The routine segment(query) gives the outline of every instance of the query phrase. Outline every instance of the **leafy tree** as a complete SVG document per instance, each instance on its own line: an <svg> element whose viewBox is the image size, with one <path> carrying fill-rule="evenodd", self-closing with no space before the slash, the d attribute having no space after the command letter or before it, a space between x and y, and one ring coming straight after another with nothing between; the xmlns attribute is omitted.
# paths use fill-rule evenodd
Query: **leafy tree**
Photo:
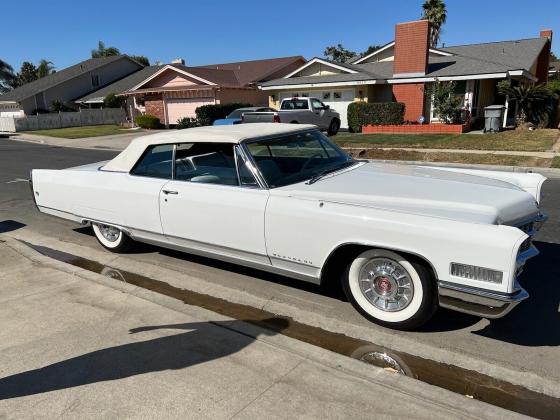
<svg viewBox="0 0 560 420"><path fill-rule="evenodd" d="M99 40L98 44L98 48L91 51L91 56L92 58L96 58L112 56L119 55L121 54L119 49L115 47L106 47L104 42Z"/></svg>
<svg viewBox="0 0 560 420"><path fill-rule="evenodd" d="M550 62L553 62L560 61L553 51L551 51L550 54Z"/></svg>
<svg viewBox="0 0 560 420"><path fill-rule="evenodd" d="M550 87L545 84L524 84L512 87L509 81L502 81L497 85L499 95L507 96L509 100L518 104L518 113L517 117L522 113L528 117L529 121L537 123L541 126L545 119L548 120L548 115L551 111L550 106L550 102L554 94Z"/></svg>
<svg viewBox="0 0 560 420"><path fill-rule="evenodd" d="M18 85L13 87L18 87L38 79L38 70L36 66L30 62L26 61L22 63L20 70L17 75L16 80L16 85Z"/></svg>
<svg viewBox="0 0 560 420"><path fill-rule="evenodd" d="M118 96L114 93L109 93L104 99L103 103L105 107L110 108L122 108L126 101L126 98L122 96Z"/></svg>
<svg viewBox="0 0 560 420"><path fill-rule="evenodd" d="M138 55L130 55L128 56L141 64L145 66L149 66L150 64L149 60L146 56Z"/></svg>
<svg viewBox="0 0 560 420"><path fill-rule="evenodd" d="M426 0L422 6L423 11L422 18L428 20L430 23L430 46L434 48L436 47L440 39L441 29L446 22L447 14L446 6L443 0Z"/></svg>
<svg viewBox="0 0 560 420"><path fill-rule="evenodd" d="M326 47L323 54L327 58L332 61L337 62L343 63L347 61L357 55L358 53L345 49L340 43L334 46L330 46Z"/></svg>
<svg viewBox="0 0 560 420"><path fill-rule="evenodd" d="M0 94L8 90L9 90L14 81L15 77L12 67L7 63L0 59Z"/></svg>
<svg viewBox="0 0 560 420"><path fill-rule="evenodd" d="M45 59L41 59L37 67L37 77L40 78L47 76L56 72L52 62Z"/></svg>
<svg viewBox="0 0 560 420"><path fill-rule="evenodd" d="M366 56L372 53L381 48L381 46L379 45L370 45L365 51L360 54L361 58L362 57Z"/></svg>
<svg viewBox="0 0 560 420"><path fill-rule="evenodd" d="M431 96L433 106L435 113L439 118L442 121L449 124L454 123L459 123L461 118L461 108L463 104L463 99L453 94L456 87L456 82L442 82L437 80L426 87L426 93Z"/></svg>

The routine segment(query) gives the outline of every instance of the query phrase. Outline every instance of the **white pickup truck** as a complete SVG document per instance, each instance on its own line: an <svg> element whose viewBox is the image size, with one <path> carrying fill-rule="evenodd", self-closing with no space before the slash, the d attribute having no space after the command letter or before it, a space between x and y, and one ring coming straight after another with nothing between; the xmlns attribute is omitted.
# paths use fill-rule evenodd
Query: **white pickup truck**
<svg viewBox="0 0 560 420"><path fill-rule="evenodd" d="M298 97L294 97L281 100L280 111L258 112L243 112L242 123L256 123L269 122L280 123L303 124L312 124L317 126L322 130L327 131L329 135L336 135L340 127L340 117L339 113L331 109L329 105L325 105L318 98Z"/></svg>

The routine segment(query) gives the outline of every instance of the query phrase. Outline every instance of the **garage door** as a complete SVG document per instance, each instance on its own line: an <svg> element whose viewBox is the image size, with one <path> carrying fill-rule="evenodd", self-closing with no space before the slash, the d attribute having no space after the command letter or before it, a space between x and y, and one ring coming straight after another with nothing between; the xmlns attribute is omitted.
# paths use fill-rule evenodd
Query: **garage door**
<svg viewBox="0 0 560 420"><path fill-rule="evenodd" d="M190 117L194 118L196 116L195 112L196 108L200 106L214 103L214 98L176 98L172 99L166 99L167 109L167 122L172 125L177 123L178 120L185 117Z"/></svg>
<svg viewBox="0 0 560 420"><path fill-rule="evenodd" d="M341 122L341 128L348 129L347 114L347 106L354 101L354 89L342 89L338 90L334 89L333 90L317 91L305 91L281 93L279 96L280 99L288 98L296 96L315 97L321 100L325 105L329 105L334 110L340 114Z"/></svg>

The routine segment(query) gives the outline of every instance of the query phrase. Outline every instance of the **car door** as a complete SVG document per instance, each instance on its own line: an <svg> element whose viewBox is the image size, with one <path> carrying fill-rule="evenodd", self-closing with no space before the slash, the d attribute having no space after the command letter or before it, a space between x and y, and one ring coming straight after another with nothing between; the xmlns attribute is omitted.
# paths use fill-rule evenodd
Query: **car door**
<svg viewBox="0 0 560 420"><path fill-rule="evenodd" d="M137 231L138 236L152 236L153 233L161 239L163 234L160 218L159 199L161 189L172 178L173 154L174 144L163 144L148 147L131 171L121 179L112 181L112 185L108 185L107 189L118 191L118 197L112 198L118 203L119 213L123 215L124 225Z"/></svg>
<svg viewBox="0 0 560 420"><path fill-rule="evenodd" d="M316 125L321 128L326 128L325 120L324 116L325 112L325 108L323 103L319 100L315 98L310 99L312 110L312 121L311 123Z"/></svg>
<svg viewBox="0 0 560 420"><path fill-rule="evenodd" d="M233 143L195 142L178 144L175 151L174 168L174 179L165 184L160 195L160 211L162 228L169 241L178 245L202 252L251 261L262 264L271 264L266 252L264 233L264 220L265 210L269 195L267 190L260 187L252 173L245 164L241 151Z"/></svg>

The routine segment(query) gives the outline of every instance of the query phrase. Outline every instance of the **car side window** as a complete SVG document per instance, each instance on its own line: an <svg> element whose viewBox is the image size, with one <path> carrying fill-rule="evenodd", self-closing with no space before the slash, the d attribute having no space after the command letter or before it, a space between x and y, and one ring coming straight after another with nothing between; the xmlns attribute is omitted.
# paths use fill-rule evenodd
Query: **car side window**
<svg viewBox="0 0 560 420"><path fill-rule="evenodd" d="M142 156L133 168L130 173L134 175L157 178L170 179L172 178L172 170L173 148L173 144L166 144L164 145L157 145L148 147Z"/></svg>
<svg viewBox="0 0 560 420"><path fill-rule="evenodd" d="M320 100L316 99L312 99L311 101L314 109L323 109L324 107L324 105Z"/></svg>
<svg viewBox="0 0 560 420"><path fill-rule="evenodd" d="M200 183L206 183L226 185L239 185L235 163L234 152L234 145L231 143L197 143L185 143L177 144L175 158L175 178L176 180Z"/></svg>

